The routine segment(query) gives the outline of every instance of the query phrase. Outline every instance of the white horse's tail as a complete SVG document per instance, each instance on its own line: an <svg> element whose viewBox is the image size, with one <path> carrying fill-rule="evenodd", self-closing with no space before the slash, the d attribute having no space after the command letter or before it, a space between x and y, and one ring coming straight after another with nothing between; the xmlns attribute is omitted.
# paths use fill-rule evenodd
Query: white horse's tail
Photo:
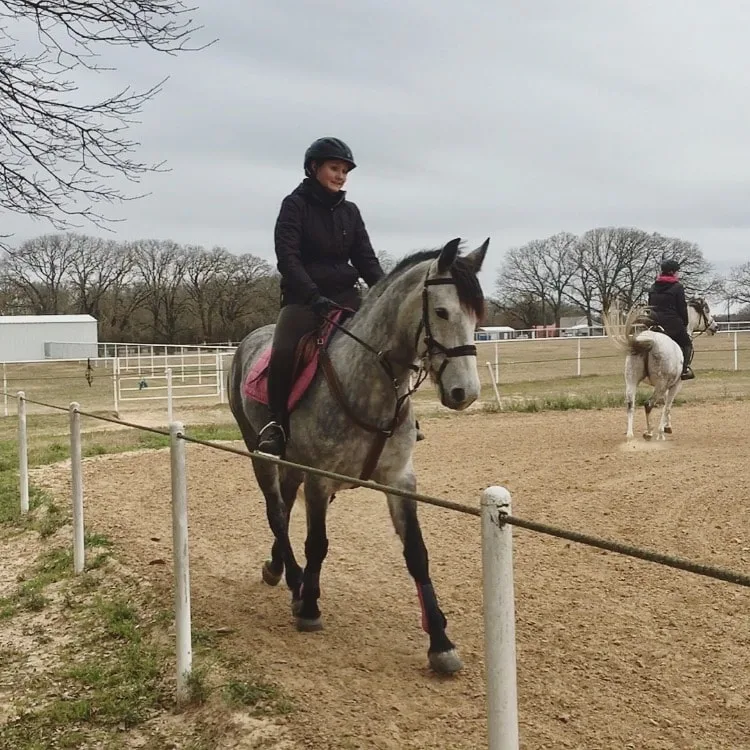
<svg viewBox="0 0 750 750"><path fill-rule="evenodd" d="M648 338L639 339L637 334L641 333L637 329L650 323L647 307L634 306L628 313L623 324L619 324L619 310L615 306L601 316L606 335L616 346L634 355L649 353L653 345L652 339Z"/></svg>

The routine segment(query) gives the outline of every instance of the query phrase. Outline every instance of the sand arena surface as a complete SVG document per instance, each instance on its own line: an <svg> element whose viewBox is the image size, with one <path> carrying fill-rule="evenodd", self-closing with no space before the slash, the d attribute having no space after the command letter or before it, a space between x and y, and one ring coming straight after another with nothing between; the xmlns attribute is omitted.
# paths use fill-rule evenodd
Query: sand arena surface
<svg viewBox="0 0 750 750"><path fill-rule="evenodd" d="M476 748L486 746L479 519L425 506L419 509L436 589L466 669L454 679L438 678L429 672L416 595L382 496L364 489L341 493L329 510L330 551L323 568L321 605L325 631L302 635L293 628L287 589L261 584L260 567L272 544L263 502L246 460L198 446L188 446L192 602L195 627L232 628L223 645L236 656L250 658L270 678L282 684L299 707L286 721L298 746L342 750L349 748ZM519 701L522 748L630 748L656 750L695 748L750 748L750 590L524 531L514 531ZM535 414L468 415L422 420L428 440L417 445L416 462L420 491L475 505L486 486L501 483L512 492L515 514L745 571L750 569L750 473L747 468L748 402L678 407L673 414L674 435L665 444L624 441L625 409ZM115 539L120 559L154 581L171 598L171 537L169 457L165 450L85 460L86 525ZM36 483L67 493L68 469L48 467L33 471ZM300 501L293 517L293 539L298 558L303 559L304 509ZM161 557L168 565L148 565Z"/></svg>

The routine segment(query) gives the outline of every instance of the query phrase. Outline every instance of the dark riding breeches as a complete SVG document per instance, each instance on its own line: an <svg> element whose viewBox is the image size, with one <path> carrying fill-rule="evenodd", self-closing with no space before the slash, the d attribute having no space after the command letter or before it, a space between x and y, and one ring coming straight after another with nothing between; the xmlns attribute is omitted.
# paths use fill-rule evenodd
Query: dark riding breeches
<svg viewBox="0 0 750 750"><path fill-rule="evenodd" d="M684 359L683 368L685 370L692 361L693 353L693 345L692 340L686 328L683 327L676 330L666 330L667 334L679 345L683 352Z"/></svg>
<svg viewBox="0 0 750 750"><path fill-rule="evenodd" d="M322 325L322 318L307 305L289 304L281 308L274 333L272 353L269 364L268 385L269 408L273 419L281 424L288 433L288 421L287 404L293 383L293 373L296 354L298 344L305 335L314 331ZM331 298L335 303L356 310L361 303L357 290L353 289Z"/></svg>

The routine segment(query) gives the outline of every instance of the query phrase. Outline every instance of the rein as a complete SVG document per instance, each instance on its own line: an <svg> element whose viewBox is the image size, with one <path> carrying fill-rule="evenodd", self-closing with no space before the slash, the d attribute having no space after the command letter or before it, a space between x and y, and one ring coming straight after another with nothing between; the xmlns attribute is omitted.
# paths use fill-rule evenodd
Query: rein
<svg viewBox="0 0 750 750"><path fill-rule="evenodd" d="M384 427L369 424L360 418L347 401L341 383L322 339L318 339L322 368L333 394L351 421L364 430L377 435L376 439L367 455L360 479L369 479L377 464L386 442L404 422L407 412L403 409L404 405L426 379L429 372L424 363L438 353L445 356L438 371L436 378L442 389L441 377L450 358L462 356L477 356L476 345L465 345L448 348L438 341L433 335L429 317L429 286L455 284L452 278L425 278L422 291L422 314L415 336L415 348L418 349L421 335L424 330L425 353L421 355L419 367L410 362L406 367L417 375L414 384L408 388L404 394L398 395L399 384L387 351L378 350L343 326L326 315L321 316L329 325L348 336L372 354L387 376L394 391L395 401L394 414L388 425Z"/></svg>

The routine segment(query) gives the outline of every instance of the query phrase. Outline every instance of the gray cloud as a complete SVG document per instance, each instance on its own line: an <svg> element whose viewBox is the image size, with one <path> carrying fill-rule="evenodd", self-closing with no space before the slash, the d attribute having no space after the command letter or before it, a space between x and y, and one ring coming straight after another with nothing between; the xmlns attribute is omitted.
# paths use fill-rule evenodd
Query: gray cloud
<svg viewBox="0 0 750 750"><path fill-rule="evenodd" d="M335 134L350 142L360 166L349 179L350 197L360 205L375 245L396 255L464 235L473 246L491 235L493 252L483 281L490 288L504 248L561 230L580 232L597 225L634 225L695 240L720 270L749 258L750 150L747 145L750 102L744 80L750 61L745 35L750 7L737 1L665 0L658 4L604 0L547 0L512 9L491 0L457 3L425 0L251 4L243 0L203 0L199 18L219 43L202 53L172 58L119 49L110 55L119 69L102 80L85 77L85 90L100 94L125 82L145 87L168 73L172 77L162 95L148 107L136 132L145 159L167 160L172 172L148 177L142 185L152 196L117 210L126 221L114 227L121 238L156 236L256 253L272 260L272 229L280 201L300 180L302 152L318 135ZM3 225L23 238L47 229L18 217L4 216Z"/></svg>

